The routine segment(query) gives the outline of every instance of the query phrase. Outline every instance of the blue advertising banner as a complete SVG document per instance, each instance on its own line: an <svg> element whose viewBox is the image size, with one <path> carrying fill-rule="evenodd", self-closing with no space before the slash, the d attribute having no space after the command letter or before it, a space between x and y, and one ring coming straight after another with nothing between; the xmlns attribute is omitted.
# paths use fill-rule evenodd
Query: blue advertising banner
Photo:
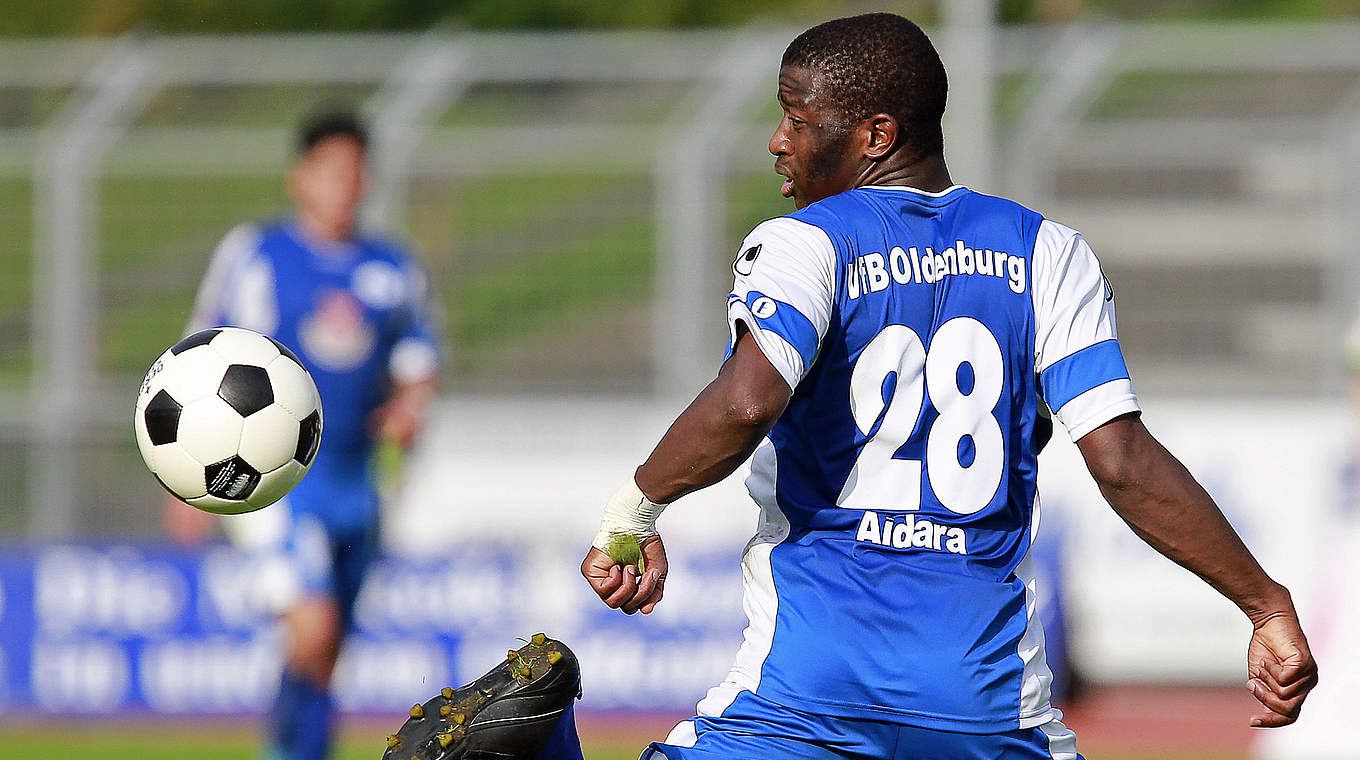
<svg viewBox="0 0 1360 760"><path fill-rule="evenodd" d="M674 561L667 599L652 616L625 616L601 606L575 573L572 558L536 548L475 544L430 559L384 558L373 569L357 604L357 631L346 643L336 677L338 703L350 713L403 710L444 685L469 681L499 661L517 638L541 629L569 643L581 658L586 698L580 709L687 710L726 673L741 637L740 568L732 550ZM262 561L220 544L194 553L159 544L114 545L57 544L0 548L0 711L99 715L130 712L212 715L255 714L266 707L276 687L283 643L270 602L269 575Z"/></svg>

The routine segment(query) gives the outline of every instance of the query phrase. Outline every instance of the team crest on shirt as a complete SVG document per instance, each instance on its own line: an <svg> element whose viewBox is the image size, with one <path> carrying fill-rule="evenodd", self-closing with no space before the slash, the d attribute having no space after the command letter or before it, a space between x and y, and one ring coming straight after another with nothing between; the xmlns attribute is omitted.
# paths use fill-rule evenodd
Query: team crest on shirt
<svg viewBox="0 0 1360 760"><path fill-rule="evenodd" d="M351 288L357 297L373 309L390 309L396 307L404 300L406 293L406 283L401 271L391 264L383 261L369 261L358 266L351 275Z"/></svg>
<svg viewBox="0 0 1360 760"><path fill-rule="evenodd" d="M733 264L734 275L745 276L752 274L756 259L762 250L763 244L757 243L738 254Z"/></svg>
<svg viewBox="0 0 1360 760"><path fill-rule="evenodd" d="M303 318L299 326L299 339L304 352L320 367L330 371L341 372L353 369L369 358L376 344L376 331L365 319L362 306L352 294L337 290L324 290L319 296L315 311Z"/></svg>

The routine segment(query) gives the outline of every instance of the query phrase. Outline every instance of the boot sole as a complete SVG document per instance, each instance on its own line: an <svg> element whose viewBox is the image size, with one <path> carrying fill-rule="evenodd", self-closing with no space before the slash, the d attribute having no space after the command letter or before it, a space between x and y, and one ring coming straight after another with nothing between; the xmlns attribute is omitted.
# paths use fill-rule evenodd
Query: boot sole
<svg viewBox="0 0 1360 760"><path fill-rule="evenodd" d="M408 719L396 733L388 737L383 760L523 760L533 756L545 743L563 712L580 693L579 665L574 654L564 644L539 633L517 650L510 650L506 659L479 678L456 690L449 686L424 704L413 706Z"/></svg>

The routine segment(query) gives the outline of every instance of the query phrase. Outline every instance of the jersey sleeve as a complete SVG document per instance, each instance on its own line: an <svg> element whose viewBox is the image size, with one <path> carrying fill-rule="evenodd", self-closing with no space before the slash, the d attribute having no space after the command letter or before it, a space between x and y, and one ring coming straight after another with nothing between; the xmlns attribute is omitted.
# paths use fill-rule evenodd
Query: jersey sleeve
<svg viewBox="0 0 1360 760"><path fill-rule="evenodd" d="M431 379L437 374L440 355L439 348L440 321L430 293L427 276L423 268L413 260L408 259L402 268L405 281L406 299L398 319L397 332L388 360L390 376L395 383L419 382Z"/></svg>
<svg viewBox="0 0 1360 760"><path fill-rule="evenodd" d="M248 328L269 335L276 331L278 319L277 296L273 270L268 260L259 253L261 231L255 225L245 224L232 229L217 246L198 291L188 327L189 333L219 325L230 325Z"/></svg>
<svg viewBox="0 0 1360 760"><path fill-rule="evenodd" d="M834 273L835 251L826 233L819 228L788 217L782 217L759 224L744 240L733 264L734 284L728 299L729 342L727 356L732 355L741 323L750 331L761 351L792 388L796 387L812 365L829 324L835 285Z"/></svg>
<svg viewBox="0 0 1360 760"><path fill-rule="evenodd" d="M1076 231L1045 219L1038 232L1033 259L1033 293L1036 324L1036 367L1041 395L1074 442L1113 418L1140 409L1117 338L1114 296L1089 245Z"/></svg>

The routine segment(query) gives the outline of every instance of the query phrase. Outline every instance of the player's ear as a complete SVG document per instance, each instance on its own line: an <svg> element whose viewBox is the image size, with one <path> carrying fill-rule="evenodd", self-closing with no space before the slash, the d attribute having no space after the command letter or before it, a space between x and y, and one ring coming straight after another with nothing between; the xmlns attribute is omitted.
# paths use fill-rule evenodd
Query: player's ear
<svg viewBox="0 0 1360 760"><path fill-rule="evenodd" d="M891 153L898 143L899 127L896 121L892 116L880 113L872 116L866 120L865 125L867 136L864 152L865 157L871 160L881 160Z"/></svg>

